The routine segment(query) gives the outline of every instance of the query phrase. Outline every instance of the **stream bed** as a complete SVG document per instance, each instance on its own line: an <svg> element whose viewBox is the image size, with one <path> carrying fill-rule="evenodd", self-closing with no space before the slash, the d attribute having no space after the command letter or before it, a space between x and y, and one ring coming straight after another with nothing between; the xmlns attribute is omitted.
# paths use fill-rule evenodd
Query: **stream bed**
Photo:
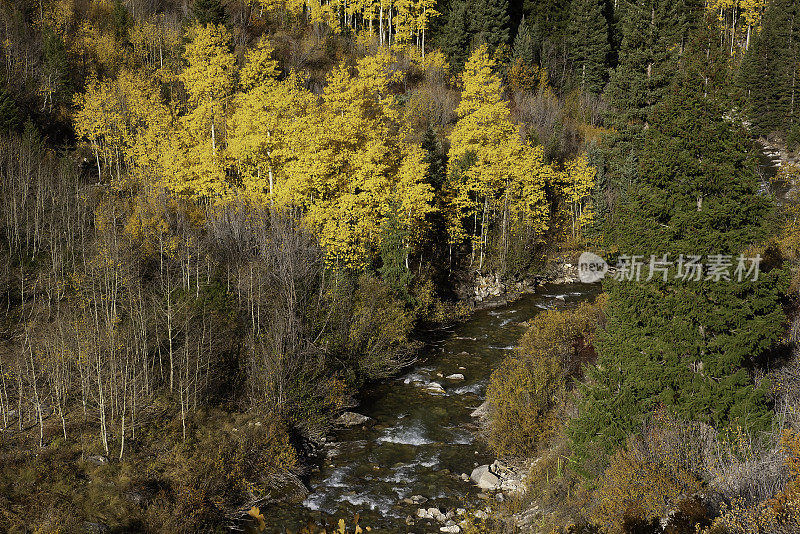
<svg viewBox="0 0 800 534"><path fill-rule="evenodd" d="M462 473L469 474L476 466L493 462L494 458L476 435L476 420L469 414L483 402L490 374L513 349L526 328L524 322L546 309L575 306L579 302L593 298L599 291L599 285L572 284L544 287L506 306L477 311L465 322L431 335L417 363L400 375L376 384L355 411L375 419L377 424L367 429L361 427L336 431L326 448L328 455L320 469L309 481L311 492L302 504L272 506L261 510L267 521L267 532L295 531L308 524L333 526L341 517L352 530L352 518L358 512L362 528L369 526L373 531L413 533L438 532L440 524L415 518L413 526L405 521L421 507L439 507L445 509L474 508L480 504L479 490L472 482L461 479ZM407 501L413 496L423 496L427 502L419 505ZM463 374L463 380L445 378L453 374Z"/></svg>

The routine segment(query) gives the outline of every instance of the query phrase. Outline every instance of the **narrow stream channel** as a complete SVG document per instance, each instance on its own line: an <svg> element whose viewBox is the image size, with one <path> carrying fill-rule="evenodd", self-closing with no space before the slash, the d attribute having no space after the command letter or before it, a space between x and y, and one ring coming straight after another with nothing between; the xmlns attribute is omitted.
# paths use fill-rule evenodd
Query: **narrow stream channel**
<svg viewBox="0 0 800 534"><path fill-rule="evenodd" d="M402 501L418 494L426 498L425 507L437 506L447 509L476 507L480 501L478 488L460 478L461 473L469 474L475 466L493 462L493 458L475 435L475 422L469 414L483 402L490 373L514 347L525 330L524 322L546 309L575 306L579 302L593 298L599 291L599 285L573 285L548 286L509 305L474 313L471 318L431 340L415 366L400 376L377 385L355 411L376 419L377 424L366 430L360 428L337 431L333 436L335 443L328 447L328 457L320 471L310 479L311 493L300 506L275 506L262 510L267 520L267 532L282 532L287 528L293 532L309 523L332 526L342 517L350 526L355 513L360 514L360 525L374 531L411 533L438 532L440 525L420 520L408 526L405 519L421 506ZM464 380L447 380L450 374L464 374Z"/></svg>

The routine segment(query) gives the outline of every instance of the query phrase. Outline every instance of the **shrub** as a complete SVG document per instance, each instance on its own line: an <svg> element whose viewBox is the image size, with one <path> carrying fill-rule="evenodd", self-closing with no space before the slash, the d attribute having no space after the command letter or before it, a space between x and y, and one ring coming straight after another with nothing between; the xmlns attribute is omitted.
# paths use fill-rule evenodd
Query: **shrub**
<svg viewBox="0 0 800 534"><path fill-rule="evenodd" d="M554 409L558 404L558 398L567 386L567 379L580 373L580 365L592 356L591 336L602 318L603 298L593 304L581 304L576 310L549 310L535 317L528 331L523 335L516 353L507 359L492 373L487 393L489 405L489 443L498 454L524 455L535 452L537 446L550 436L556 425Z"/></svg>
<svg viewBox="0 0 800 534"><path fill-rule="evenodd" d="M702 481L678 461L673 451L663 446L651 430L643 436L633 436L629 438L627 446L612 457L610 464L600 479L594 498L593 520L611 532L630 532L640 528L645 532L654 521L665 516L669 510L683 499L698 493L703 489Z"/></svg>

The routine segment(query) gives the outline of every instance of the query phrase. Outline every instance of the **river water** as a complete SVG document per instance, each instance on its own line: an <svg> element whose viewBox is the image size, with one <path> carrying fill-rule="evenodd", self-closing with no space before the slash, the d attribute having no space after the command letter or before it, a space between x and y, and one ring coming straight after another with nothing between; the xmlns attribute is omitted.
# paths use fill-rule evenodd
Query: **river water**
<svg viewBox="0 0 800 534"><path fill-rule="evenodd" d="M513 349L525 329L524 322L546 309L570 307L597 294L600 286L573 284L558 286L545 286L537 292L502 307L475 312L468 321L435 335L428 343L417 364L400 376L378 383L355 411L376 419L377 424L371 428L342 430L334 433L335 446L328 447L328 458L310 480L311 492L302 504L274 506L264 510L268 532L295 531L309 523L331 527L342 517L350 526L355 513L360 515L360 526L383 532L438 532L440 524L418 519L414 525L406 525L406 517L414 515L420 505L403 503L403 499L418 495L428 499L423 506L450 509L475 507L480 503L478 487L459 478L462 473L469 474L475 466L493 462L493 458L475 434L475 421L469 414L483 402L490 374ZM444 377L456 373L464 375L465 380L449 380Z"/></svg>

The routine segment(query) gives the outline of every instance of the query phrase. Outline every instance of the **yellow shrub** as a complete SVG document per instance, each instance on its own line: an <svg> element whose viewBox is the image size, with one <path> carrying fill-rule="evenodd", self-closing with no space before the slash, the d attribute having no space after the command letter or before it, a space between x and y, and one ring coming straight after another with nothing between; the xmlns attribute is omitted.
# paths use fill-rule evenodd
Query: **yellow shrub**
<svg viewBox="0 0 800 534"><path fill-rule="evenodd" d="M670 508L678 503L682 497L691 496L701 491L702 483L698 477L675 461L669 451L660 451L658 446L652 449L648 439L632 437L626 448L617 452L612 459L609 466L602 476L594 496L595 505L591 515L595 522L602 525L610 532L620 531L623 521L635 520L648 522L655 518L663 517Z"/></svg>
<svg viewBox="0 0 800 534"><path fill-rule="evenodd" d="M567 379L580 371L581 363L592 357L591 338L601 319L605 299L601 298L594 304L583 304L574 310L550 310L535 317L523 337L515 354L505 360L491 376L487 394L489 406L489 443L498 454L524 455L535 452L538 445L550 437L556 425L554 409L558 404L558 399L567 386Z"/></svg>

